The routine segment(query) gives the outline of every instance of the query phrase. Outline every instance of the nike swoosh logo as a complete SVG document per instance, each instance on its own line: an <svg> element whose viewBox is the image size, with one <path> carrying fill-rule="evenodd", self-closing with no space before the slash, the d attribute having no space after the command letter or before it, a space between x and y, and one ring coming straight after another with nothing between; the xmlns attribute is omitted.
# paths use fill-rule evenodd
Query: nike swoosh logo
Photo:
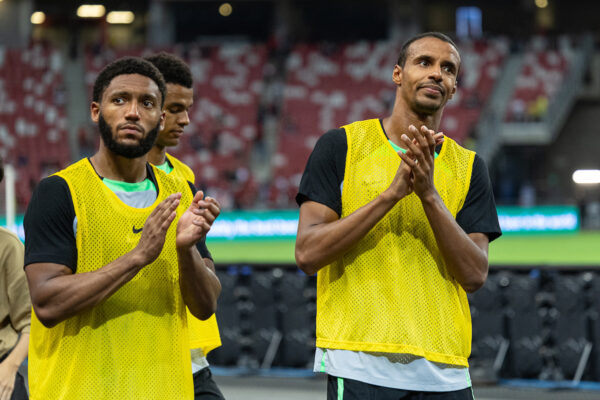
<svg viewBox="0 0 600 400"><path fill-rule="evenodd" d="M143 227L138 229L135 228L135 226L133 226L133 233L135 234L140 233L143 229Z"/></svg>

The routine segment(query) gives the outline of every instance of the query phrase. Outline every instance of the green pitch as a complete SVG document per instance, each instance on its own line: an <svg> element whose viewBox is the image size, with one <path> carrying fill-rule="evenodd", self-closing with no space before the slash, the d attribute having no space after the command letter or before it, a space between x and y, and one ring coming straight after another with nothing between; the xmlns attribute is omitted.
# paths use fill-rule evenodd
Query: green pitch
<svg viewBox="0 0 600 400"><path fill-rule="evenodd" d="M501 237L490 244L490 264L505 265L571 265L600 266L600 232L586 232L576 234L521 236L511 236Z"/></svg>
<svg viewBox="0 0 600 400"><path fill-rule="evenodd" d="M490 264L495 265L577 265L600 266L600 232L586 232L577 234L553 235L511 235L505 235L490 244ZM294 263L294 242L290 240L262 241L236 241L226 242L209 240L208 246L216 262L221 263Z"/></svg>

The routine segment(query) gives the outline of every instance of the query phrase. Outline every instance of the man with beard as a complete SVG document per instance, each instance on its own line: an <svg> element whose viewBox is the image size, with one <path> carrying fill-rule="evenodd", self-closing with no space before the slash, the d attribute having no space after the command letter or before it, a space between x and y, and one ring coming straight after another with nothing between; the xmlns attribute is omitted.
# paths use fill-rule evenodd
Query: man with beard
<svg viewBox="0 0 600 400"><path fill-rule="evenodd" d="M390 117L355 122L327 133L316 144L301 181L297 201L301 205L295 255L299 267L309 275L318 272L317 295L317 337L314 370L328 373L327 399L473 399L467 365L471 342L471 323L466 292L472 292L484 285L488 269L488 243L501 235L487 169L480 158L437 132L444 107L455 92L461 59L456 46L451 39L440 33L431 32L416 36L405 43L392 76L396 89L395 104Z"/></svg>
<svg viewBox="0 0 600 400"><path fill-rule="evenodd" d="M195 179L193 171L186 165L176 158L166 152L167 148L177 146L185 128L190 122L188 112L193 103L193 80L190 68L184 61L174 55L163 52L146 58L160 71L166 83L167 93L163 108L165 115L164 127L160 131L154 145L148 154L148 161L166 173L194 183ZM195 400L225 399L212 378L212 374L206 356L212 350L220 346L221 342L217 322L214 315L205 321L200 321L188 312L188 327L191 353ZM213 261L208 259L204 261L214 270Z"/></svg>
<svg viewBox="0 0 600 400"><path fill-rule="evenodd" d="M162 111L166 90L162 75L152 64L140 58L123 58L108 65L99 74L94 84L91 119L98 124L102 139L98 152L41 181L33 195L24 220L26 237L25 270L29 283L34 313L32 317L29 362L30 399L193 399L193 391L186 319L186 307L198 318L207 319L214 313L221 288L217 277L204 261L210 256L203 241L220 211L217 201L207 197L184 180L173 178L148 164L146 157L165 118Z"/></svg>

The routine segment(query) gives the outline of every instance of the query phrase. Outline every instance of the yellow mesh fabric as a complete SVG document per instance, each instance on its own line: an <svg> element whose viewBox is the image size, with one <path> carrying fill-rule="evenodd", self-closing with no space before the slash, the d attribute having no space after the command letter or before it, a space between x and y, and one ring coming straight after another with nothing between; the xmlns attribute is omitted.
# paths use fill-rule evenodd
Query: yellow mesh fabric
<svg viewBox="0 0 600 400"><path fill-rule="evenodd" d="M188 326L190 341L190 349L202 348L204 356L212 350L222 345L216 318L214 314L208 319L204 321L199 320L190 313L188 308L187 313ZM195 177L193 171L186 165L171 155L167 154L166 155L173 168L171 173L190 182L195 183Z"/></svg>
<svg viewBox="0 0 600 400"><path fill-rule="evenodd" d="M418 197L413 193L403 199L352 249L339 260L322 269L318 274L317 294L317 347L360 351L414 354L435 362L466 366L470 352L471 334L470 314L465 292L447 270ZM378 120L373 119L344 126L349 141L342 197L342 218L373 200L389 186L400 164L401 160L389 144ZM435 185L446 206L455 217L461 208L469 188L474 153L462 148L446 136L440 155L436 158L434 177Z"/></svg>
<svg viewBox="0 0 600 400"><path fill-rule="evenodd" d="M195 176L191 168L176 158L166 152L166 157L170 163L173 167L173 171L171 173L183 179L192 183L195 183Z"/></svg>
<svg viewBox="0 0 600 400"><path fill-rule="evenodd" d="M159 189L158 198L151 207L140 209L127 206L99 179L88 160L83 159L57 174L65 179L69 186L78 223L76 238L78 252L77 273L84 273L98 269L133 249L138 243L141 233L134 233L133 228L142 228L146 219L158 203L172 193L181 192L182 198L176 217L168 231L164 248L156 261L145 267L130 281L99 305L66 320L51 328L45 328L34 315L32 319L29 359L31 400L136 399L193 399L193 387L185 307L180 291L175 236L178 219L191 202L191 191L183 181L168 176L158 169L154 169Z"/></svg>

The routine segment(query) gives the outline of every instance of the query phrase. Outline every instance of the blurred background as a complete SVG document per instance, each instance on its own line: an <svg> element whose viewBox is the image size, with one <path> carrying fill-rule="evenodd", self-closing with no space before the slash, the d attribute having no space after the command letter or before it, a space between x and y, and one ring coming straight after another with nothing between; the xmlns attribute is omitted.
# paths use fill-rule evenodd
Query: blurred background
<svg viewBox="0 0 600 400"><path fill-rule="evenodd" d="M195 170L197 186L219 200L224 209L207 239L223 286L217 314L224 345L208 356L228 398L248 399L283 396L291 399L325 398L324 380L311 372L314 349L315 279L299 272L294 263L293 249L298 213L294 199L306 161L318 137L328 130L356 120L387 116L394 100L392 71L403 41L419 32L438 30L455 38L462 57L458 91L444 111L441 129L445 134L478 153L488 164L504 235L490 246L490 275L485 287L470 297L473 326L471 372L478 398L553 398L600 398L600 375L600 232L600 134L598 126L600 115L600 3L576 0L460 0L230 1L172 0L88 1L0 0L0 153L7 164L5 181L0 186L0 224L16 231L23 240L22 218L33 189L42 178L96 151L100 135L88 116L92 84L104 65L123 55L147 55L164 49L187 60L194 75L195 101L181 145L169 151Z"/></svg>

